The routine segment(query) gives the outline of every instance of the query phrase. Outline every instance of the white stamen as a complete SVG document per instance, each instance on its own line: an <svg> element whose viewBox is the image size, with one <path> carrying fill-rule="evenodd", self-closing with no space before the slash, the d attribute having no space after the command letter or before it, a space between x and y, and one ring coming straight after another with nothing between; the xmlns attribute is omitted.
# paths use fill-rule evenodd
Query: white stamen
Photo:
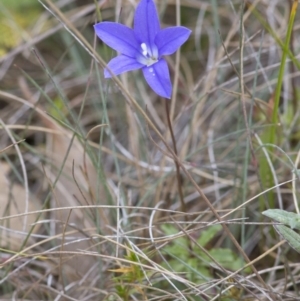
<svg viewBox="0 0 300 301"><path fill-rule="evenodd" d="M138 52L137 57L136 56L137 61L144 65L149 67L157 62L158 62L158 50L155 44L154 43L151 47L144 42L140 44L141 50L141 52ZM152 68L150 71L155 77L153 70Z"/></svg>
<svg viewBox="0 0 300 301"><path fill-rule="evenodd" d="M143 51L144 52L142 52L144 56L147 56L148 53L147 46L144 42L143 44L142 42L141 47Z"/></svg>
<svg viewBox="0 0 300 301"><path fill-rule="evenodd" d="M149 72L152 73L153 72L153 68L149 68Z"/></svg>

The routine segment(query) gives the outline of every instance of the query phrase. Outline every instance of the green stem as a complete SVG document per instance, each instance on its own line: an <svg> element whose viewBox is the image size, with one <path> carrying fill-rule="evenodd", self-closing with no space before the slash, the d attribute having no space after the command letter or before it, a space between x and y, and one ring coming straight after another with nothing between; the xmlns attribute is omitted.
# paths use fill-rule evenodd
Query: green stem
<svg viewBox="0 0 300 301"><path fill-rule="evenodd" d="M282 51L283 51L279 71L277 83L274 96L274 103L271 121L272 124L264 134L263 141L264 144L274 144L279 141L276 141L276 131L277 125L279 121L278 116L278 110L281 92L284 76L286 64L286 61L288 54L291 58L289 47L296 13L298 5L298 1L294 1L291 10L288 26L286 38L284 44L281 41ZM260 163L261 175L265 189L273 186L272 174L267 161L263 156ZM273 195L271 192L269 195L269 204L270 208L274 208L274 200ZM260 209L263 210L264 208L263 201L261 201Z"/></svg>
<svg viewBox="0 0 300 301"><path fill-rule="evenodd" d="M281 91L285 68L286 64L287 54L288 54L286 50L289 46L295 17L298 3L298 1L294 1L291 11L290 19L289 21L287 34L285 42L285 48L283 52L282 57L281 63L279 71L278 80L275 92L274 101L274 107L272 117L272 124L273 124L270 129L270 143L274 143L275 141L275 126L278 121L278 110Z"/></svg>

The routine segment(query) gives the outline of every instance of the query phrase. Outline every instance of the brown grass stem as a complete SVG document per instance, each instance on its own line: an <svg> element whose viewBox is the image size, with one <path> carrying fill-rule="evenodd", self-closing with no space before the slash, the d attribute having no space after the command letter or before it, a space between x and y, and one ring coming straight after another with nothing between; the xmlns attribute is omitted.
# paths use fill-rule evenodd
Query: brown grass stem
<svg viewBox="0 0 300 301"><path fill-rule="evenodd" d="M180 167L178 162L175 158L174 161L176 169L176 175L178 186L179 200L180 198L181 208L182 212L187 212L186 210L186 206L184 200L182 188L182 183L180 173ZM170 131L173 147L175 155L178 156L177 147L173 129L170 117L169 101L166 100L165 102L165 106L167 119L168 125ZM185 217L186 218L187 218L186 214Z"/></svg>

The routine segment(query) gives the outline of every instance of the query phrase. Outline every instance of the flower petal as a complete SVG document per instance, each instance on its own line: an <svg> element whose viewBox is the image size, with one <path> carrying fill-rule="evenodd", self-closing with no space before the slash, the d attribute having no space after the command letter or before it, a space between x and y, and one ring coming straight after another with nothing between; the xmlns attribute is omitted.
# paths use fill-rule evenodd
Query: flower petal
<svg viewBox="0 0 300 301"><path fill-rule="evenodd" d="M134 31L138 40L140 44L145 43L150 46L152 46L154 42L154 38L159 31L160 30L160 26L157 11L153 0L141 0L136 9L134 20Z"/></svg>
<svg viewBox="0 0 300 301"><path fill-rule="evenodd" d="M185 43L192 31L185 27L179 26L175 27L172 27L164 29L158 32L158 33L155 39L155 44L157 45L158 49L160 55L168 55L172 54L184 43Z"/></svg>
<svg viewBox="0 0 300 301"><path fill-rule="evenodd" d="M115 74L113 75L118 75L126 72L136 70L142 68L144 65L136 61L136 59L123 55L119 55L111 60L107 65L110 70ZM105 68L104 73L105 78L109 78L112 77L108 70L106 69Z"/></svg>
<svg viewBox="0 0 300 301"><path fill-rule="evenodd" d="M144 67L142 70L145 78L150 87L159 95L166 98L171 98L172 86L170 79L169 70L167 64L167 63L163 58L156 63L148 67Z"/></svg>
<svg viewBox="0 0 300 301"><path fill-rule="evenodd" d="M103 42L115 50L121 53L131 57L135 57L140 48L140 46L137 41L135 37L134 31L130 28L124 25L118 23L110 22L100 22L102 23L94 24L94 28L97 35Z"/></svg>

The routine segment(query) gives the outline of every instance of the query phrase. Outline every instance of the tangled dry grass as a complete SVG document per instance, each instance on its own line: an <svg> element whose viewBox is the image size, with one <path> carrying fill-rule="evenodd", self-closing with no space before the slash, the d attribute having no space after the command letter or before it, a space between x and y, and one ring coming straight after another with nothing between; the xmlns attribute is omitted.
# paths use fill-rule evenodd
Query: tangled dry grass
<svg viewBox="0 0 300 301"><path fill-rule="evenodd" d="M184 25L192 30L192 36L179 52L167 58L173 83L173 95L169 105L171 119L179 156L174 153L165 110L165 101L151 91L137 71L108 80L103 78L103 66L115 54L95 37L92 25L101 20L113 20L131 26L136 1L132 0L43 0L38 1L4 1L0 6L0 194L1 264L0 290L1 300L241 300L299 300L300 267L299 256L274 230L271 220L261 214L267 208L279 208L295 212L299 193L297 180L293 175L299 160L299 132L300 100L298 60L300 20L298 11L296 16L290 45L291 55L287 57L278 113L279 122L276 126L276 140L273 146L265 145L265 136L272 123L274 100L284 48L282 44L286 37L293 1L239 0L156 0L163 26ZM263 162L267 162L272 179L271 186L261 177ZM184 205L179 200L178 185L183 189ZM175 162L180 166L180 178L176 177ZM24 18L24 11L31 12L29 19Z"/></svg>

